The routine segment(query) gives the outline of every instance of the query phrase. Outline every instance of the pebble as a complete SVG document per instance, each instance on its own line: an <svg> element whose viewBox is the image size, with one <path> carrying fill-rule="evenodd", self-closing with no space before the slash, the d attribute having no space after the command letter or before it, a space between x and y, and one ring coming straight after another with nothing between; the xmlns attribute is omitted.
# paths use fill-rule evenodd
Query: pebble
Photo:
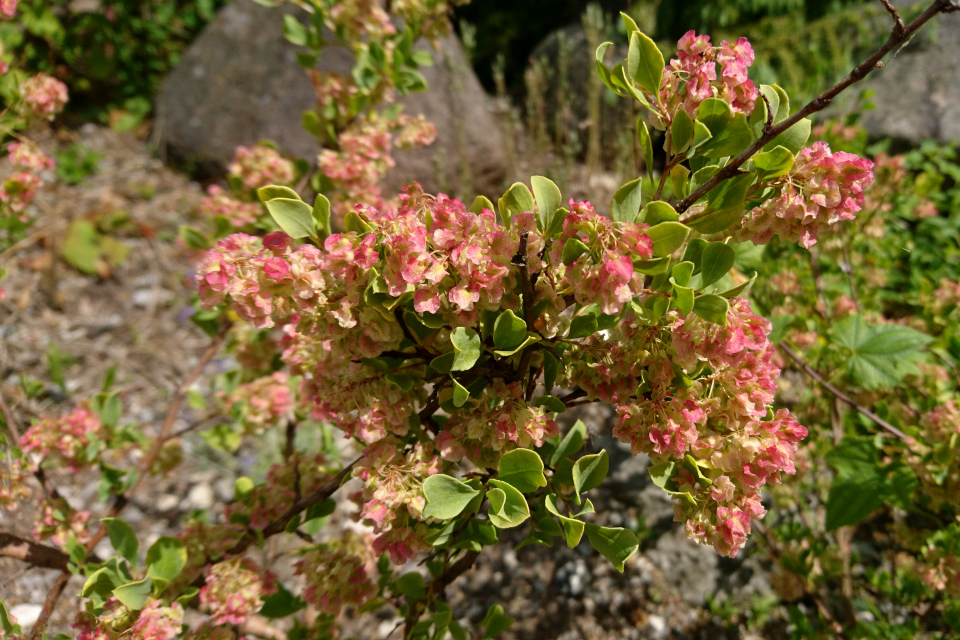
<svg viewBox="0 0 960 640"><path fill-rule="evenodd" d="M34 625L37 621L42 610L42 604L25 603L11 607L10 612L17 620L20 625L25 629Z"/></svg>
<svg viewBox="0 0 960 640"><path fill-rule="evenodd" d="M194 485L189 491L186 500L189 508L203 510L209 509L214 505L215 497L214 491L212 487L209 483L202 483Z"/></svg>
<svg viewBox="0 0 960 640"><path fill-rule="evenodd" d="M669 634L669 629L665 619L658 615L649 615L647 619L647 623L650 633L650 639L657 640L665 639Z"/></svg>
<svg viewBox="0 0 960 640"><path fill-rule="evenodd" d="M169 494L163 494L157 499L156 506L160 512L165 512L173 510L179 504L180 500L177 495Z"/></svg>

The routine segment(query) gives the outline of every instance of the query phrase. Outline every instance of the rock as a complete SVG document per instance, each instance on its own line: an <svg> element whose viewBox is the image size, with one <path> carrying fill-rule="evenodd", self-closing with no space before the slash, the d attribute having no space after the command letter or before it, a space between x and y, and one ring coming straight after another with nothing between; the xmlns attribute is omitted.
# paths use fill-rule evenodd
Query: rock
<svg viewBox="0 0 960 640"><path fill-rule="evenodd" d="M665 638L669 635L669 628L666 621L662 616L656 615L650 615L647 619L647 624L649 631L649 638L656 640L661 640Z"/></svg>
<svg viewBox="0 0 960 640"><path fill-rule="evenodd" d="M213 487L208 483L201 483L195 485L190 489L186 498L186 502L189 509L205 510L209 509L214 505L215 499L215 495Z"/></svg>
<svg viewBox="0 0 960 640"><path fill-rule="evenodd" d="M666 582L674 586L685 601L693 605L703 605L708 594L712 594L716 591L720 574L718 567L718 556L713 548L696 544L686 539L682 527L677 527L658 538L653 548L645 552L647 559L660 570Z"/></svg>
<svg viewBox="0 0 960 640"><path fill-rule="evenodd" d="M43 607L39 604L26 603L14 606L10 610L10 614L17 619L18 623L25 629L32 627L38 620Z"/></svg>
<svg viewBox="0 0 960 640"><path fill-rule="evenodd" d="M864 112L860 124L873 137L890 137L913 146L926 139L934 139L941 143L960 142L960 56L955 53L960 50L960 14L948 14L937 18L935 27L929 24L898 53L888 59L884 68L873 71L863 83L848 92L853 95L865 88L875 92L870 101L876 106L873 110ZM911 0L894 0L894 4L902 8L916 4Z"/></svg>
<svg viewBox="0 0 960 640"><path fill-rule="evenodd" d="M157 99L156 140L170 158L207 176L223 175L237 145L249 145L265 138L276 142L284 152L314 161L319 150L316 140L301 129L301 113L314 105L315 97L308 78L295 59L298 48L284 40L281 27L283 12L303 13L289 8L268 8L247 0L240 0L226 5L195 41L166 80ZM383 182L388 194L416 177L428 192L441 190L464 195L483 193L495 199L502 195L506 161L502 134L490 102L469 65L458 40L451 36L441 41L434 66L422 69L430 91L400 98L407 114L423 114L437 126L439 140L427 148L394 153L397 164ZM327 47L317 68L348 74L353 56L344 48ZM461 184L467 176L472 184ZM416 46L430 47L425 41Z"/></svg>

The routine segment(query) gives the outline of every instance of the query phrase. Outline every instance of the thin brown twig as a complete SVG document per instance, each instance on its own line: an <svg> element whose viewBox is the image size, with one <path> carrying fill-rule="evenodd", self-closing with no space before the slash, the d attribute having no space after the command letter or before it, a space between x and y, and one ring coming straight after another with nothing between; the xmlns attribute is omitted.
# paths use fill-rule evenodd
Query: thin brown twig
<svg viewBox="0 0 960 640"><path fill-rule="evenodd" d="M904 440L908 439L908 435L868 409L860 405L846 394L823 378L821 374L804 362L798 354L783 341L779 345L781 349L797 363L803 370L808 375L821 385L822 387L860 413L873 421L887 431Z"/></svg>
<svg viewBox="0 0 960 640"><path fill-rule="evenodd" d="M27 540L6 532L0 532L0 557L7 557L19 560L38 568L55 569L62 571L68 571L69 556L58 549Z"/></svg>
<svg viewBox="0 0 960 640"><path fill-rule="evenodd" d="M749 147L733 159L710 179L687 196L678 201L674 208L679 213L683 213L715 187L738 173L740 167L776 137L806 117L822 110L831 104L834 98L851 85L863 79L872 71L882 65L883 57L902 43L937 14L960 11L960 0L935 0L926 10L902 29L895 26L889 38L878 50L857 66L844 78L812 100L803 107L766 131Z"/></svg>
<svg viewBox="0 0 960 640"><path fill-rule="evenodd" d="M224 324L195 367L178 389L165 418L160 431L154 439L151 448L138 465L138 474L136 479L127 491L116 496L106 517L116 517L128 503L127 495L133 494L142 483L159 455L163 445L172 428L189 388L201 374L203 370L219 349L230 325ZM57 603L72 575L69 571L62 571L48 592L44 605L31 633L30 640L36 640L41 637ZM106 524L102 524L98 530L86 544L85 548L88 555L107 534Z"/></svg>

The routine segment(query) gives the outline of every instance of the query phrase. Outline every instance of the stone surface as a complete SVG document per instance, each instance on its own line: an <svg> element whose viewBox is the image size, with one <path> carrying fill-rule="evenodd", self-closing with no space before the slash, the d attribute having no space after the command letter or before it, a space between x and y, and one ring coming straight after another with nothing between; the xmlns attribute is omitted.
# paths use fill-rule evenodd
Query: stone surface
<svg viewBox="0 0 960 640"><path fill-rule="evenodd" d="M873 110L864 112L860 124L874 137L890 137L913 146L925 139L934 139L942 143L960 142L960 32L960 13L940 16L935 26L929 24L898 53L888 59L884 68L873 71L862 86L875 92L871 100L876 106ZM904 8L914 4L913 0L894 0L894 4ZM860 91L855 87L848 92L854 95Z"/></svg>
<svg viewBox="0 0 960 640"><path fill-rule="evenodd" d="M225 6L188 50L166 80L157 99L156 141L169 158L205 176L223 175L236 146L269 138L286 152L314 161L319 150L317 142L301 128L301 114L315 103L312 85L295 59L298 48L285 41L280 26L285 8L268 8L247 0L238 0ZM423 70L430 90L400 98L408 115L423 114L438 127L438 140L428 148L394 153L397 164L383 184L389 194L416 177L428 192L442 190L467 197L479 192L495 198L502 195L506 158L500 125L456 38L445 38L434 56L436 64ZM348 74L353 57L344 48L325 48L319 68ZM417 47L430 47L422 41Z"/></svg>

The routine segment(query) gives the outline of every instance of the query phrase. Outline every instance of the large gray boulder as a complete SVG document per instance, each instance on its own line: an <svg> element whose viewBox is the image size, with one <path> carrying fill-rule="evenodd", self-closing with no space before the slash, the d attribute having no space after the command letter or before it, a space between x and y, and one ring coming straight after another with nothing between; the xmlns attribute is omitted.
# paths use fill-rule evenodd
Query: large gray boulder
<svg viewBox="0 0 960 640"><path fill-rule="evenodd" d="M298 48L284 40L281 28L283 13L291 8L267 8L249 0L236 0L223 8L184 55L176 69L167 78L157 99L156 141L169 158L205 176L223 175L237 145L248 145L264 139L273 140L285 152L314 161L320 149L315 139L301 129L301 114L315 103L312 85L295 58ZM394 153L397 164L383 183L388 193L416 178L429 193L441 190L467 197L479 192L496 197L502 195L506 161L502 134L490 100L478 82L456 37L442 39L433 66L423 69L430 90L425 93L413 94L400 99L409 115L423 114L437 126L438 139L431 147ZM349 74L353 56L343 48L327 47L317 68ZM430 47L422 41L418 47Z"/></svg>
<svg viewBox="0 0 960 640"><path fill-rule="evenodd" d="M925 32L914 38L894 56L888 58L885 67L872 72L863 83L863 87L875 92L871 100L875 106L873 110L864 112L860 123L872 137L890 137L913 146L926 139L934 139L942 143L960 142L960 14L941 15L936 22L936 26L929 24L922 28ZM915 0L895 0L894 4L903 8L915 4ZM855 95L860 87L855 87L848 92Z"/></svg>

